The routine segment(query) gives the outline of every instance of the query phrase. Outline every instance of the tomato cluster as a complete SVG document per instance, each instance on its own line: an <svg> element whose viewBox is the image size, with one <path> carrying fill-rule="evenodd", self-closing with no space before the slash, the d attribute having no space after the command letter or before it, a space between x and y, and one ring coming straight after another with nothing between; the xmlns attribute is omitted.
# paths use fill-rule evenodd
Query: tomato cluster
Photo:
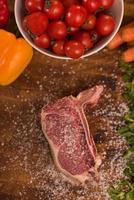
<svg viewBox="0 0 134 200"><path fill-rule="evenodd" d="M114 0L25 0L25 7L27 14L23 20L23 25L25 29L29 33L33 40L36 45L41 48L48 49L58 55L63 56L67 56L75 59L80 57L88 50L94 47L95 43L99 41L103 37L108 36L114 30L115 26L115 22L112 16L105 14L105 11L109 9L112 5Z"/></svg>
<svg viewBox="0 0 134 200"><path fill-rule="evenodd" d="M9 11L8 4L7 0L0 0L0 28L2 28L6 26L8 22L10 14Z"/></svg>

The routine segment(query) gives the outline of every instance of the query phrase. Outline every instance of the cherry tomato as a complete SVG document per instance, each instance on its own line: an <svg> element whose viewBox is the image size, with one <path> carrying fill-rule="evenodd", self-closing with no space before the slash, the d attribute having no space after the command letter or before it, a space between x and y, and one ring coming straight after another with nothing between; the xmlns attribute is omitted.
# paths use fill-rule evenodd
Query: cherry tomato
<svg viewBox="0 0 134 200"><path fill-rule="evenodd" d="M53 52L57 54L58 55L62 56L65 55L64 49L64 45L65 41L63 40L57 40L53 46L52 48Z"/></svg>
<svg viewBox="0 0 134 200"><path fill-rule="evenodd" d="M41 12L35 12L31 14L26 16L24 19L23 24L25 26L25 30L26 29L32 33L33 34L39 36L43 34L47 28L48 24L48 18L46 14Z"/></svg>
<svg viewBox="0 0 134 200"><path fill-rule="evenodd" d="M74 34L79 31L79 28L75 27L68 27L67 30L68 34L71 34L69 35Z"/></svg>
<svg viewBox="0 0 134 200"><path fill-rule="evenodd" d="M42 11L44 6L44 0L25 0L25 7L28 12L31 13L38 11Z"/></svg>
<svg viewBox="0 0 134 200"><path fill-rule="evenodd" d="M67 34L67 29L66 24L62 21L53 21L55 22L51 22L48 27L48 33L52 39L53 38L59 40L61 40L65 38Z"/></svg>
<svg viewBox="0 0 134 200"><path fill-rule="evenodd" d="M101 4L103 8L107 10L108 9L113 5L114 0L101 0Z"/></svg>
<svg viewBox="0 0 134 200"><path fill-rule="evenodd" d="M74 38L76 40L82 43L86 49L89 49L93 47L93 43L89 33L85 31L83 31L78 33L77 33Z"/></svg>
<svg viewBox="0 0 134 200"><path fill-rule="evenodd" d="M78 1L79 0L62 0L62 2L65 8L68 8L73 5L79 4Z"/></svg>
<svg viewBox="0 0 134 200"><path fill-rule="evenodd" d="M75 27L79 27L85 22L87 14L86 9L82 6L76 5L72 5L68 10L66 14L66 21L69 26Z"/></svg>
<svg viewBox="0 0 134 200"><path fill-rule="evenodd" d="M7 0L0 0L0 5L3 4L7 5L8 4Z"/></svg>
<svg viewBox="0 0 134 200"><path fill-rule="evenodd" d="M97 11L101 6L101 0L83 0L83 2L82 2L84 7L86 8L89 13L93 13Z"/></svg>
<svg viewBox="0 0 134 200"><path fill-rule="evenodd" d="M49 36L47 36L49 35L45 33L40 36L38 36L34 38L34 42L37 46L41 48L46 48L44 49L49 48L50 44L50 40L51 41Z"/></svg>
<svg viewBox="0 0 134 200"><path fill-rule="evenodd" d="M113 31L115 27L115 20L113 19L114 18L108 15L103 15L105 14L101 15L97 18L96 27L96 29L100 35L105 36L106 36L113 32Z"/></svg>
<svg viewBox="0 0 134 200"><path fill-rule="evenodd" d="M47 13L49 19L53 20L57 20L58 19L63 15L64 11L64 7L62 3L60 1L56 0L46 0L45 3L44 11Z"/></svg>
<svg viewBox="0 0 134 200"><path fill-rule="evenodd" d="M1 2L0 5L0 27L3 27L7 25L9 18L9 14L10 16L9 10L6 4L4 3L6 2Z"/></svg>
<svg viewBox="0 0 134 200"><path fill-rule="evenodd" d="M70 57L74 59L80 58L84 53L84 49L85 49L83 44L80 42L75 40L71 40L67 42L66 42L64 46L64 49L66 56Z"/></svg>
<svg viewBox="0 0 134 200"><path fill-rule="evenodd" d="M88 15L85 22L84 23L82 27L82 28L86 30L90 30L94 28L96 23L96 16L92 14L90 15Z"/></svg>

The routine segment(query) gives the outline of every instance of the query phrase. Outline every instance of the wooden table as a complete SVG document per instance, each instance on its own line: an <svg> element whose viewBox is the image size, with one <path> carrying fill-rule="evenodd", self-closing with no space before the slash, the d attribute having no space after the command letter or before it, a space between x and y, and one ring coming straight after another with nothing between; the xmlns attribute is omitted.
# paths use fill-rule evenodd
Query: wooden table
<svg viewBox="0 0 134 200"><path fill-rule="evenodd" d="M123 84L120 73L117 66L120 55L120 50L109 51L106 49L93 56L79 61L65 61L53 59L42 55L35 51L34 56L30 64L21 76L12 85L5 87L0 87L0 200L63 200L104 200L108 199L105 195L105 191L107 187L122 176L121 172L123 163L122 158L122 154L126 148L125 141L117 135L116 130L121 124L121 118L126 108L124 101L121 96ZM66 95L76 95L81 91L96 84L104 84L106 87L102 99L97 107L87 112L87 118L99 152L104 158L103 164L100 169L101 179L101 186L97 184L93 186L90 181L85 187L79 186L74 186L64 180L61 175L54 166L48 144L41 130L40 119L40 110L43 105L62 97ZM125 13L124 22L134 19L134 4L133 0L125 0ZM16 30L13 14L8 29L13 32ZM11 9L13 9L14 0L10 0ZM95 184L94 180L91 181Z"/></svg>

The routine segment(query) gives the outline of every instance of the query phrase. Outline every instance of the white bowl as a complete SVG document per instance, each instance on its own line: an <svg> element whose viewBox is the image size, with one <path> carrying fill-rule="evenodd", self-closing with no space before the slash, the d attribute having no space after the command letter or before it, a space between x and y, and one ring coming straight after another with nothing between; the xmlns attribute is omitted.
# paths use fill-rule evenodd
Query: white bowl
<svg viewBox="0 0 134 200"><path fill-rule="evenodd" d="M105 47L113 38L118 31L122 21L124 12L124 0L114 0L114 3L110 10L107 12L110 14L114 17L116 24L114 31L108 36L104 38L100 41L90 50L81 57L82 58L87 57L96 53ZM30 45L38 51L42 53L43 54L50 56L54 58L63 59L70 59L69 57L63 56L59 56L47 50L45 50L36 46L33 42L28 33L23 29L22 22L24 15L24 0L15 0L15 8L14 6L15 13L15 17L18 28L22 35Z"/></svg>

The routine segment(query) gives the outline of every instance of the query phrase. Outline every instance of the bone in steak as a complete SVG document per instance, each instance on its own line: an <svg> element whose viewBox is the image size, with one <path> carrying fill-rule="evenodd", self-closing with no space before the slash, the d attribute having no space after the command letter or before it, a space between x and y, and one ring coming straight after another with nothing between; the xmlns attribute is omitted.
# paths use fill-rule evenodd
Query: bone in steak
<svg viewBox="0 0 134 200"><path fill-rule="evenodd" d="M89 128L84 111L88 106L92 107L96 105L98 101L103 90L103 86L99 85L87 90L83 91L76 97L71 96L65 97L56 101L55 103L44 106L42 110L41 117L42 128L46 138L48 140L52 153L55 163L57 167L64 175L71 180L76 181L83 183L89 178L89 173L96 172L97 167L101 164L101 160L97 152L97 150L91 134Z"/></svg>

